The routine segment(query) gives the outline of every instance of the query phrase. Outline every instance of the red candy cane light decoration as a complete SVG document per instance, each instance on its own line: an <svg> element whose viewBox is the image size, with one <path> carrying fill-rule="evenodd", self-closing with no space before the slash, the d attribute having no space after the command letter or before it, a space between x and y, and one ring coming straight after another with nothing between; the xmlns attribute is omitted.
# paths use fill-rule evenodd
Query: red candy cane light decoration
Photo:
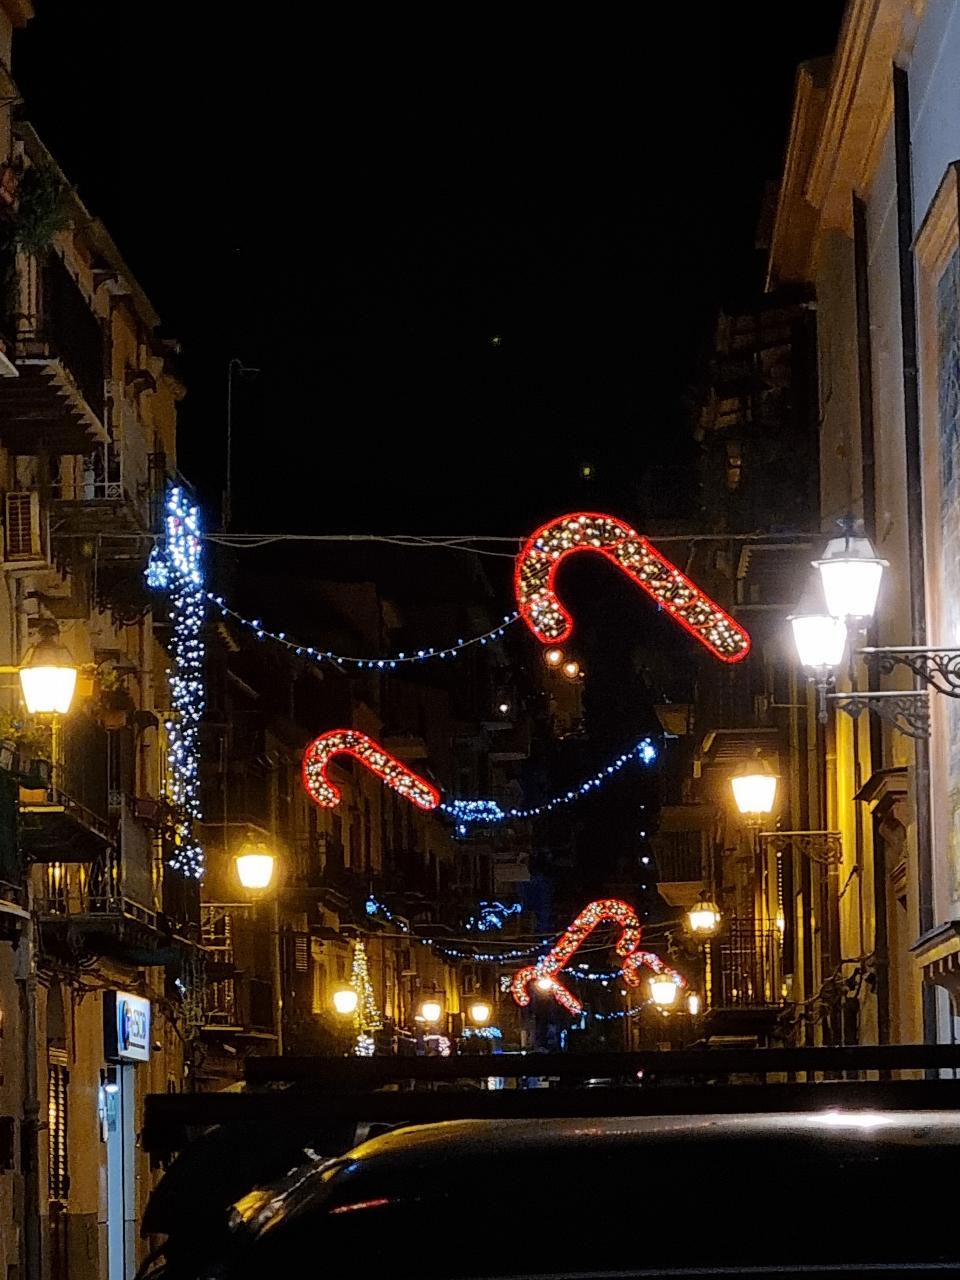
<svg viewBox="0 0 960 1280"><path fill-rule="evenodd" d="M516 560L515 585L518 610L539 641L551 645L563 642L572 634L573 620L556 595L555 580L558 567L568 556L581 552L597 552L620 568L722 662L735 663L746 657L750 648L749 634L643 537L623 521L605 514L576 513L554 519L531 534Z"/></svg>
<svg viewBox="0 0 960 1280"><path fill-rule="evenodd" d="M524 1008L532 1002L529 987L531 982L552 996L565 1009L576 1016L582 1012L582 1003L556 977L597 926L605 921L618 924L622 931L614 949L623 960L623 978L628 985L636 987L641 984L640 968L647 967L656 973L670 975L681 989L685 984L683 977L653 953L639 950L643 930L632 906L619 899L602 899L589 903L568 927L554 946L537 964L523 967L514 974L511 983L511 992L517 1004Z"/></svg>
<svg viewBox="0 0 960 1280"><path fill-rule="evenodd" d="M338 754L348 754L361 762L387 785L423 810L433 810L440 804L440 794L433 786L383 749L379 744L362 733L351 729L340 729L327 732L310 743L304 754L302 766L303 784L310 798L318 805L325 808L337 807L341 798L340 790L327 779L327 767L332 757Z"/></svg>

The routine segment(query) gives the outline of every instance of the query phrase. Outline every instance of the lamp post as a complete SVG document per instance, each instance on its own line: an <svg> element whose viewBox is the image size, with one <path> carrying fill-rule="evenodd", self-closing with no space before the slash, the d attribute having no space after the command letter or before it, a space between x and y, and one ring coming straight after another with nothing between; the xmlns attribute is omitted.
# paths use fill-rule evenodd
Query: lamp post
<svg viewBox="0 0 960 1280"><path fill-rule="evenodd" d="M277 861L276 857L263 840L248 837L240 847L234 857L236 873L242 887L251 898L256 900L264 896L273 884ZM273 990L274 1031L278 1056L283 1054L283 984L282 941L280 929L279 898L274 886L270 904L271 964L271 979Z"/></svg>
<svg viewBox="0 0 960 1280"><path fill-rule="evenodd" d="M15 977L20 986L23 1061L26 1069L21 1130L21 1165L23 1176L24 1256L26 1273L32 1280L40 1275L42 1260L40 1161L40 1135L41 1109L35 1068L38 1058L37 1009L38 982L37 965L37 941L33 905L32 878L28 867L25 877L25 919ZM56 770L59 751L59 717L70 710L76 686L78 669L69 651L60 643L58 626L53 618L41 619L37 641L26 651L20 667L1 667L0 672L18 675L22 696L29 714L51 715L51 768Z"/></svg>
<svg viewBox="0 0 960 1280"><path fill-rule="evenodd" d="M788 618L801 665L811 673L810 678L818 690L818 718L822 724L827 721L827 692L835 679L835 672L842 662L847 640L847 619L832 615L825 603L821 583L814 577L810 582L795 610Z"/></svg>
<svg viewBox="0 0 960 1280"><path fill-rule="evenodd" d="M703 1002L708 1008L712 998L712 940L719 930L722 918L720 909L714 901L707 890L703 890L698 900L688 911L686 916L687 926L691 936L698 945L701 953L703 976ZM698 1003L697 1014L701 1010Z"/></svg>
<svg viewBox="0 0 960 1280"><path fill-rule="evenodd" d="M226 402L226 472L223 517L223 531L228 532L232 513L232 408L234 373L250 377L260 374L260 369L245 365L238 357L232 357L228 364L228 372Z"/></svg>

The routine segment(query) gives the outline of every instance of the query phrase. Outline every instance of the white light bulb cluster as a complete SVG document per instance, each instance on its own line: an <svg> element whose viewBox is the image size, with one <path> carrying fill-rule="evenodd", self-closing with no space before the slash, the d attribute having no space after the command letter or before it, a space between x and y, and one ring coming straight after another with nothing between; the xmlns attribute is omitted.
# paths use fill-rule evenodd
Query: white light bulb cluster
<svg viewBox="0 0 960 1280"><path fill-rule="evenodd" d="M194 834L193 822L200 818L199 731L205 703L203 627L206 601L202 555L202 532L198 507L191 505L181 487L173 485L167 492L164 542L153 549L146 571L148 585L166 593L172 633L170 648L172 666L168 671L172 714L165 724L168 746L166 795L174 811L174 848L167 862L171 869L200 880L204 870L204 853Z"/></svg>
<svg viewBox="0 0 960 1280"><path fill-rule="evenodd" d="M383 1024L381 1015L376 1003L373 986L369 973L368 960L363 939L358 938L354 941L352 963L351 984L358 996L355 1015L357 1030L357 1034L354 1052L355 1056L372 1056L375 1048L374 1032L381 1029Z"/></svg>
<svg viewBox="0 0 960 1280"><path fill-rule="evenodd" d="M561 807L572 803L598 788L632 761L637 760L646 765L652 764L657 758L657 749L649 738L644 738L628 751L622 754L591 777L578 784L576 788L556 796L540 805L528 807L517 807L505 810L496 801L488 799L458 799L441 803L440 809L454 819L456 835L466 837L473 828L487 827L510 821L535 818Z"/></svg>

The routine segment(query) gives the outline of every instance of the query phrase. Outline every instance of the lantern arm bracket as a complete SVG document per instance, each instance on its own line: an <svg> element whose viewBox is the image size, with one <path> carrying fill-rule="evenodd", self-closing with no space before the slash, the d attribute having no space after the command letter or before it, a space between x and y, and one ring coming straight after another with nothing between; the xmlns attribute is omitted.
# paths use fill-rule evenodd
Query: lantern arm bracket
<svg viewBox="0 0 960 1280"><path fill-rule="evenodd" d="M905 667L939 693L960 699L960 648L917 646L862 647L858 652L869 663L876 666L881 674L890 674L898 667Z"/></svg>
<svg viewBox="0 0 960 1280"><path fill-rule="evenodd" d="M757 833L762 849L779 853L789 849L796 850L817 863L828 866L839 866L843 859L842 833L838 831L809 830L805 831L771 831Z"/></svg>
<svg viewBox="0 0 960 1280"><path fill-rule="evenodd" d="M930 727L929 698L927 690L901 690L897 691L860 691L827 695L837 708L856 718L866 710L870 710L904 736L917 740L929 737Z"/></svg>

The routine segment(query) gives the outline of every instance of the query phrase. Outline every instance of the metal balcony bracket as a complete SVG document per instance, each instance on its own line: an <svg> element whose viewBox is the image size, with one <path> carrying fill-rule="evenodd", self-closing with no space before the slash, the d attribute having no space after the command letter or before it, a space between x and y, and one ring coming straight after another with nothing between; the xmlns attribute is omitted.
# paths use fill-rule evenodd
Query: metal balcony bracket
<svg viewBox="0 0 960 1280"><path fill-rule="evenodd" d="M875 665L881 674L890 674L897 667L905 667L939 693L960 699L960 648L915 646L863 647L858 651L871 665Z"/></svg>
<svg viewBox="0 0 960 1280"><path fill-rule="evenodd" d="M758 838L764 851L782 852L788 849L796 850L812 860L826 866L838 866L843 860L842 833L838 831L809 830L811 831L784 831L760 832Z"/></svg>
<svg viewBox="0 0 960 1280"><path fill-rule="evenodd" d="M911 690L907 691L889 691L853 692L827 695L837 708L855 718L869 709L903 735L915 739L923 739L930 735L929 695L927 690Z"/></svg>

